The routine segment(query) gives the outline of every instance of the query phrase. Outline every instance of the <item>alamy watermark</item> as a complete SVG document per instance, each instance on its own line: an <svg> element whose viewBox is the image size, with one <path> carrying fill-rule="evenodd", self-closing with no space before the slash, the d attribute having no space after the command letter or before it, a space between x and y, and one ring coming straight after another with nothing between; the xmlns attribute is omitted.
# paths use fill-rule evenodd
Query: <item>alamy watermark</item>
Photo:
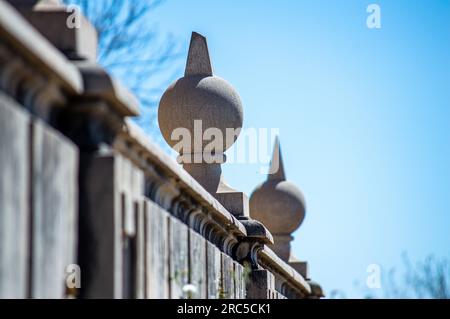
<svg viewBox="0 0 450 319"><path fill-rule="evenodd" d="M366 22L367 28L372 29L381 29L381 9L380 5L376 4L369 4L367 7L366 12L369 14L366 20Z"/></svg>
<svg viewBox="0 0 450 319"><path fill-rule="evenodd" d="M381 269L380 265L376 264L369 264L366 270L367 273L366 284L369 289L381 289Z"/></svg>
<svg viewBox="0 0 450 319"><path fill-rule="evenodd" d="M174 145L172 147L179 155L178 160L179 164L218 163L224 163L224 153L228 150L226 158L226 163L239 164L261 164L260 173L267 172L267 166L271 163L272 155L272 142L276 136L279 136L280 130L277 128L228 128L224 130L219 128L211 127L204 129L202 120L194 120L193 133L189 129L180 127L173 130L170 138ZM270 169L269 174L277 173L279 164L280 163L274 162ZM235 142L239 135L240 140L234 148L230 148Z"/></svg>
<svg viewBox="0 0 450 319"><path fill-rule="evenodd" d="M81 288L81 270L79 265L75 264L69 264L71 265L67 265L65 270L67 275L66 276L66 287L70 289L77 289Z"/></svg>
<svg viewBox="0 0 450 319"><path fill-rule="evenodd" d="M71 4L73 5L68 5L66 8L66 12L69 13L69 14L66 20L66 24L67 28L72 29L77 29L81 28L81 11L79 6L75 5Z"/></svg>

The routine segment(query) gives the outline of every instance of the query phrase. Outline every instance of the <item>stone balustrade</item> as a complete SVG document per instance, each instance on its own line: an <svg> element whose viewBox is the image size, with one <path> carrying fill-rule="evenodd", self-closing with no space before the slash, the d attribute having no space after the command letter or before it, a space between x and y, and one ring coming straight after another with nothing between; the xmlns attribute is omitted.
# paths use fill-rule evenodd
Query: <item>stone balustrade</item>
<svg viewBox="0 0 450 319"><path fill-rule="evenodd" d="M274 225L265 225L257 220L258 212L252 210L246 195L223 184L220 166L223 162L181 166L149 138L130 118L139 114L138 102L126 88L95 63L97 38L92 26L86 19L79 29L68 30L62 23L66 9L56 1L0 1L0 298L190 298L322 298L320 286L309 279L306 264L286 257L277 240L283 234L270 232ZM193 34L185 77L192 76L198 80L205 79L214 85L222 81L213 77L205 40L201 35ZM226 118L230 121L223 126L242 127L242 105L235 99L228 112L238 112L214 118L214 125ZM160 113L177 103L179 95L196 94L189 87L192 78L184 79L187 88L174 91L162 98ZM179 113L171 111L164 115L163 134L167 139L171 125L186 124L180 105L175 105ZM81 282L80 289L68 283L74 264L79 266ZM222 94L234 94L227 85ZM218 101L202 101L212 107ZM182 159L195 154L180 154Z"/></svg>

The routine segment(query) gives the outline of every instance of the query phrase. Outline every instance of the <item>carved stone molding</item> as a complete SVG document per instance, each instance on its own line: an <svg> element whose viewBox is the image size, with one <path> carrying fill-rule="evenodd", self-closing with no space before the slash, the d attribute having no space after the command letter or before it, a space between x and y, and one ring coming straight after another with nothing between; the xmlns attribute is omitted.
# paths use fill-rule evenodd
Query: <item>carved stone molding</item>
<svg viewBox="0 0 450 319"><path fill-rule="evenodd" d="M2 43L0 43L0 89L5 92L25 107L32 113L38 116L53 125L53 118L54 110L66 104L67 100L66 96L62 89L53 79L46 76L19 56L16 55Z"/></svg>
<svg viewBox="0 0 450 319"><path fill-rule="evenodd" d="M127 156L139 167L144 171L145 177L145 192L144 196L155 202L205 238L216 246L223 252L232 256L236 246L244 235L217 218L211 211L184 191L175 179L164 175L157 166L157 163L153 163L147 160L144 154L137 145L123 139L119 135L114 144L114 149Z"/></svg>

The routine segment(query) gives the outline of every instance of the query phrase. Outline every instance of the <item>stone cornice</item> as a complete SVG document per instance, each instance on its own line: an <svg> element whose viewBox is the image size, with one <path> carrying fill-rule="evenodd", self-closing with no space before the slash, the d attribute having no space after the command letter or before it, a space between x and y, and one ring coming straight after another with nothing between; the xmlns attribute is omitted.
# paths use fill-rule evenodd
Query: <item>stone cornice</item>
<svg viewBox="0 0 450 319"><path fill-rule="evenodd" d="M135 116L139 114L139 103L135 96L118 81L105 71L106 70L99 65L91 62L81 62L74 62L78 68L82 76L84 89L83 92L83 96L87 98L98 98L106 100L114 109L117 113L119 115L123 117L128 116Z"/></svg>
<svg viewBox="0 0 450 319"><path fill-rule="evenodd" d="M310 286L304 278L296 271L279 257L268 247L264 246L258 253L258 261L264 268L269 270L276 275L277 275L285 280L285 283L283 283L283 287L285 291L280 292L289 298L291 294L297 294L301 296L303 295L306 296L311 295L312 291Z"/></svg>
<svg viewBox="0 0 450 319"><path fill-rule="evenodd" d="M0 62L3 66L0 80L2 87L6 92L20 101L35 114L51 123L50 114L55 106L76 106L81 99L88 100L103 100L104 104L120 118L128 116L135 116L139 114L139 103L133 94L118 81L105 71L101 66L89 61L70 61L41 34L35 29L12 7L7 3L0 0ZM21 96L21 92L25 92L26 96Z"/></svg>

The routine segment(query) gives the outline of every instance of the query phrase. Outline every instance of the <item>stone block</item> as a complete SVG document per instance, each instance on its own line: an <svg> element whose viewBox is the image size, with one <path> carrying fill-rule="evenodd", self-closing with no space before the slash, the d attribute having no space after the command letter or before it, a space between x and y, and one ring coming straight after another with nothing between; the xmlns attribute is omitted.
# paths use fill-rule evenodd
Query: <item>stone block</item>
<svg viewBox="0 0 450 319"><path fill-rule="evenodd" d="M30 117L19 105L0 91L0 298L27 298L29 238L29 190L30 128Z"/></svg>

